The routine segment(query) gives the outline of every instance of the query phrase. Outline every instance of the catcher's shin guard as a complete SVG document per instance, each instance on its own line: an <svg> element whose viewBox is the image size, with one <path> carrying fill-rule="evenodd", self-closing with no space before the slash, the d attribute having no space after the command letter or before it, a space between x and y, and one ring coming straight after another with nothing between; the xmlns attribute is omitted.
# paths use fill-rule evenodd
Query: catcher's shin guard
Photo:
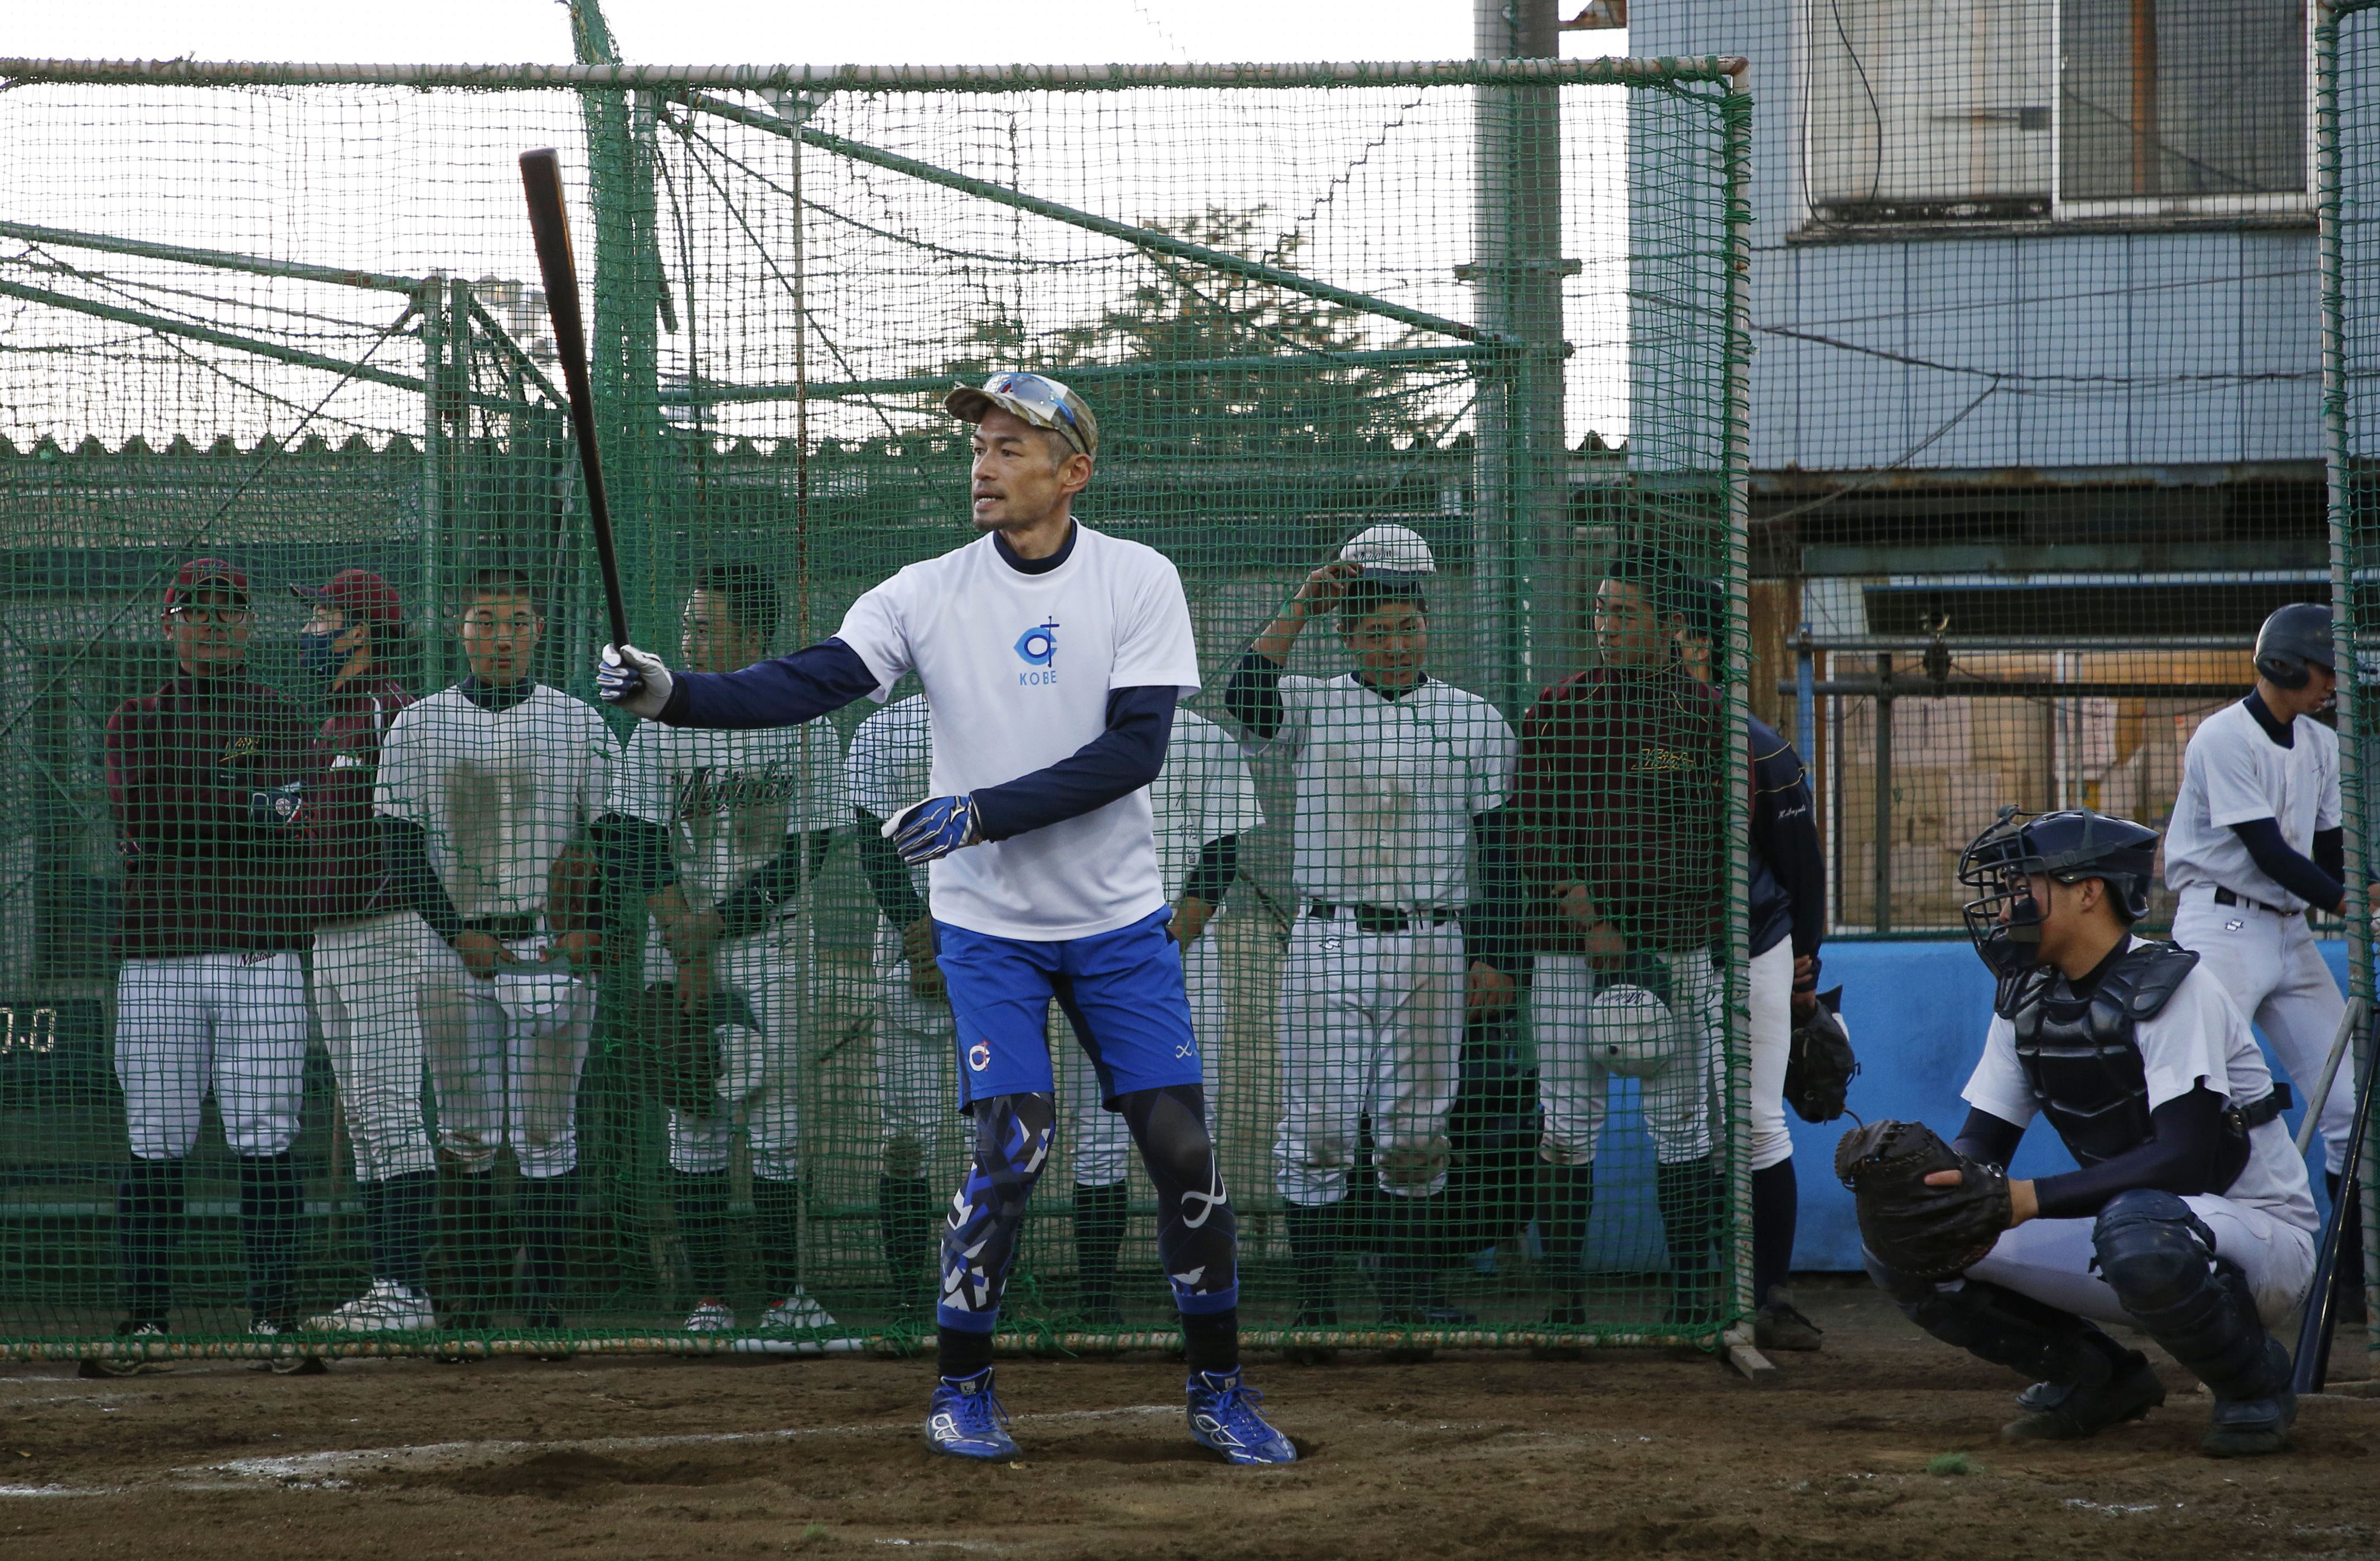
<svg viewBox="0 0 2380 1561"><path fill-rule="evenodd" d="M2098 1216L2093 1237L2098 1269L2133 1321L2207 1386L2218 1402L2204 1449L2219 1457L2269 1452L2285 1448L2295 1410L2288 1351L2265 1329L2241 1269L2215 1254L2215 1236L2180 1197L2163 1192L2132 1189L2110 1200Z"/></svg>
<svg viewBox="0 0 2380 1561"><path fill-rule="evenodd" d="M247 1298L252 1319L285 1324L297 1312L298 1252L303 1193L293 1155L285 1151L270 1156L241 1156L238 1160L240 1196L239 1229L245 1266Z"/></svg>
<svg viewBox="0 0 2380 1561"><path fill-rule="evenodd" d="M2003 1435L2012 1439L2075 1440L2142 1415L2163 1402L2164 1391L2143 1354L2121 1346L2088 1321L2000 1286L1979 1280L1954 1281L1948 1286L1899 1275L1865 1253L1867 1272L1913 1323L1934 1337L1984 1359L2045 1379L2019 1402L2031 1412L2003 1428Z"/></svg>

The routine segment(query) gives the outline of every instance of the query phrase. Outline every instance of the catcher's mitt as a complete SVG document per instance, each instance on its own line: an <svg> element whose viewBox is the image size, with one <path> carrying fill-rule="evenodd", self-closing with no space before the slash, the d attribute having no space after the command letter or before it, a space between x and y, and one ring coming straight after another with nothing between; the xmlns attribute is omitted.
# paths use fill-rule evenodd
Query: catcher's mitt
<svg viewBox="0 0 2380 1561"><path fill-rule="evenodd" d="M1846 1110L1849 1081L1861 1071L1838 1011L1842 989L1839 986L1818 996L1817 1004L1809 1018L1795 1024L1791 1034L1783 1092L1786 1102L1808 1123L1825 1123L1840 1119Z"/></svg>
<svg viewBox="0 0 2380 1561"><path fill-rule="evenodd" d="M664 981L647 987L638 1001L632 1016L631 1043L644 1060L644 1070L663 1104L694 1117L707 1117L722 1108L717 1086L724 1063L717 1037L711 1002L706 996L690 1012L681 1004L677 984Z"/></svg>
<svg viewBox="0 0 2380 1561"><path fill-rule="evenodd" d="M1836 1174L1854 1194L1859 1226L1865 1246L1881 1263L1900 1275L1925 1281L1952 1278L1986 1255L2013 1217L2006 1173L1960 1154L1925 1124L1885 1119L1847 1131L1837 1145ZM1928 1186L1924 1179L1932 1172L1961 1171L1957 1186Z"/></svg>

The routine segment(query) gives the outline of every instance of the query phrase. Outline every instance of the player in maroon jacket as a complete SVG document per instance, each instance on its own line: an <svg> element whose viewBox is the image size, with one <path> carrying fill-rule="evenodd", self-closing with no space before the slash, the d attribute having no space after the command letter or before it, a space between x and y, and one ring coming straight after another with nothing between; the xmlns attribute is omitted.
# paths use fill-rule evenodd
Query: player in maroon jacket
<svg viewBox="0 0 2380 1561"><path fill-rule="evenodd" d="M364 1294L307 1322L310 1331L385 1332L434 1327L424 1249L436 1202L436 1158L423 1113L423 1044L418 1006L422 962L433 936L382 864L372 808L382 735L415 697L399 679L409 648L399 596L379 575L348 568L318 587L293 584L289 589L312 608L299 641L301 666L326 688L328 711L315 744L327 766L310 800L313 939L312 992L316 1014L334 1070L365 1218L372 1283Z"/></svg>
<svg viewBox="0 0 2380 1561"><path fill-rule="evenodd" d="M1733 775L1721 701L1682 667L1670 625L1690 580L1674 556L1640 547L1616 559L1597 592L1595 623L1600 664L1545 689L1522 725L1514 828L1534 906L1534 1020L1543 1107L1547 1195L1542 1227L1558 1263L1580 1262L1593 1192L1594 1166L1613 1073L1640 1079L1644 1121L1655 1148L1658 1198L1674 1277L1671 1323L1690 1327L1715 1320L1718 1301L1713 1252L1724 1207L1706 1101L1723 1081L1726 780ZM1581 1270L1565 1272L1569 1296L1555 1320L1584 1321Z"/></svg>
<svg viewBox="0 0 2380 1561"><path fill-rule="evenodd" d="M136 1339L166 1332L172 1270L185 1224L184 1161L198 1137L202 1102L211 1091L239 1168L240 1229L253 1334L268 1337L294 1330L301 1190L293 1158L308 1028L299 950L305 940L302 812L314 767L302 709L289 696L248 679L243 665L254 619L246 575L219 559L184 563L165 593L161 629L176 651L180 672L153 694L127 700L110 718L105 744L107 777L126 867L114 1062L124 1093L133 1161L119 1188L116 1229L127 1317L117 1333ZM86 1374L128 1374L145 1368L138 1357L86 1362ZM275 1370L321 1369L318 1360L283 1355Z"/></svg>

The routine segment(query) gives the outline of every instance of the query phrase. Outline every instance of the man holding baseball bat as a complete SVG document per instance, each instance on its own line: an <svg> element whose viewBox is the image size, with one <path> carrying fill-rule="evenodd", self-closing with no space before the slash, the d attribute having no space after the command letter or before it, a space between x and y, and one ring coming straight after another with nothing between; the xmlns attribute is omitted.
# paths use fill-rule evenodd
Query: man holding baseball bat
<svg viewBox="0 0 2380 1561"><path fill-rule="evenodd" d="M1148 790L1164 760L1177 700L1199 686L1190 618L1175 568L1156 551L1075 524L1071 504L1091 480L1099 433L1089 408L1066 385L1035 373L1002 373L944 399L952 414L971 424L974 543L908 568L858 598L833 638L731 674L677 674L633 646L607 647L598 674L602 697L639 717L678 727L751 728L795 725L867 696L882 701L906 673L917 673L930 709L933 757L928 797L895 813L883 829L909 864L929 863L931 931L957 1025L962 1102L976 1122L975 1162L945 1223L938 1321L940 1373L926 1435L937 1452L994 1462L1017 1456L993 1390L992 1334L1027 1199L1050 1151L1057 1118L1044 1017L1052 998L1062 1006L1099 1073L1109 1106L1124 1116L1160 1199L1160 1247L1183 1320L1194 1437L1234 1464L1291 1463L1297 1452L1261 1415L1240 1373L1234 1220L1207 1129L1202 1069L1156 854Z"/></svg>

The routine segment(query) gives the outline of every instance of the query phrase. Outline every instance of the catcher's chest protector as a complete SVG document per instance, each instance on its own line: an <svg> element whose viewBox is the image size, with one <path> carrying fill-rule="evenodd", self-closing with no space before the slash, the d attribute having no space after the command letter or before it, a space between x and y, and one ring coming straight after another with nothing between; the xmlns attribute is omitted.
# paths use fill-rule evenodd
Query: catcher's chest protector
<svg viewBox="0 0 2380 1561"><path fill-rule="evenodd" d="M2134 1035L2138 1023L2161 1012L2200 956L2169 942L2145 942L2120 958L2087 1000L2075 998L2063 974L2051 966L2036 966L2002 983L1998 1010L2014 1026L2016 1053L2042 1108L2078 1163L2087 1167L2136 1148L2154 1138L2143 1059Z"/></svg>

